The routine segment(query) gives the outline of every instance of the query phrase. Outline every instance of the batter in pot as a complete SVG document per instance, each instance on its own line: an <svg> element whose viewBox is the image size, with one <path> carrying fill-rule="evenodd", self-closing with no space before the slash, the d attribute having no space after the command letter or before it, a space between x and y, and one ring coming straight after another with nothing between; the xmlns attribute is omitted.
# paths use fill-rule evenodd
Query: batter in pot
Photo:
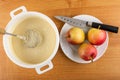
<svg viewBox="0 0 120 80"><path fill-rule="evenodd" d="M27 31L32 30L36 31L38 35L37 40L39 40L38 45L32 48L31 48L25 45L24 41L19 39L15 37L11 37L11 47L14 53L14 54L16 57L24 62L31 64L36 64L44 61L49 58L51 54L52 54L55 47L56 39L56 35L54 29L52 27L46 20L39 17L30 17L26 19L25 19L16 25L16 27L13 31L13 33L17 34L22 35L26 34Z"/></svg>

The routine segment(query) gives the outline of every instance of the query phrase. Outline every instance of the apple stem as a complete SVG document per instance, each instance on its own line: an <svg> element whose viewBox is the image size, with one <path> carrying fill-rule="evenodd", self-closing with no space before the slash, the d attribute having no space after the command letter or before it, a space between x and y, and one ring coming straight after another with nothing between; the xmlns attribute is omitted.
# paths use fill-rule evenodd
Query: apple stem
<svg viewBox="0 0 120 80"><path fill-rule="evenodd" d="M94 58L90 57L91 62L93 63L93 59Z"/></svg>
<svg viewBox="0 0 120 80"><path fill-rule="evenodd" d="M98 28L99 30L101 26L99 24Z"/></svg>

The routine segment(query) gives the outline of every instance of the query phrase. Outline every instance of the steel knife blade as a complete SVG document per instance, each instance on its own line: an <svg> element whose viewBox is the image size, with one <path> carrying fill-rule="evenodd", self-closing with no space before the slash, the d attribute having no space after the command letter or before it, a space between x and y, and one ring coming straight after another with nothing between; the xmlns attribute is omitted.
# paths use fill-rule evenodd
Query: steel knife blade
<svg viewBox="0 0 120 80"><path fill-rule="evenodd" d="M94 22L86 21L78 19L68 17L64 16L56 16L54 17L60 20L73 26L83 27L86 26L96 28L102 29L110 32L117 33L118 33L118 29L120 28L115 26L104 24Z"/></svg>

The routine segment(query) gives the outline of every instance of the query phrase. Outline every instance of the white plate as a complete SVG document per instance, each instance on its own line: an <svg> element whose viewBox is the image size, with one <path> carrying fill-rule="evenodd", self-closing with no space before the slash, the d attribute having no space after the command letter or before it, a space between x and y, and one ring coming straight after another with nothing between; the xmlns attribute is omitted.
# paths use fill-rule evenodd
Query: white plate
<svg viewBox="0 0 120 80"><path fill-rule="evenodd" d="M66 40L65 35L68 30L74 26L68 25L70 24L65 23L60 33L60 45L65 55L70 59L75 62L80 63L89 63L92 61L86 61L80 58L77 52L78 51L78 47L81 45L75 45L69 44ZM101 45L99 46L95 46L97 49L97 53L98 53L96 57L93 61L95 61L99 59L101 56L102 58L102 56L105 52L108 46L108 42L109 40L108 36L108 32L105 33L107 33L107 37L105 42ZM90 21L101 23L102 23L100 20L92 16L88 15L79 15L74 17L75 18L83 20ZM86 27L85 27L81 27L85 32L86 34L87 32L90 28Z"/></svg>

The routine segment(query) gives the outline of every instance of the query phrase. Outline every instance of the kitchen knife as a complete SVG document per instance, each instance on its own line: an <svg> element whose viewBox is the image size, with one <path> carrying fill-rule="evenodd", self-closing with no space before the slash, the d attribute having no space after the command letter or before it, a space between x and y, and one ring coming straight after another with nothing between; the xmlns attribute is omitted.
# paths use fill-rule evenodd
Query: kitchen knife
<svg viewBox="0 0 120 80"><path fill-rule="evenodd" d="M83 27L86 26L96 28L101 29L112 32L117 33L118 33L118 30L119 28L115 26L104 24L94 22L86 21L78 19L68 17L62 16L56 16L54 17L60 20L73 26Z"/></svg>

